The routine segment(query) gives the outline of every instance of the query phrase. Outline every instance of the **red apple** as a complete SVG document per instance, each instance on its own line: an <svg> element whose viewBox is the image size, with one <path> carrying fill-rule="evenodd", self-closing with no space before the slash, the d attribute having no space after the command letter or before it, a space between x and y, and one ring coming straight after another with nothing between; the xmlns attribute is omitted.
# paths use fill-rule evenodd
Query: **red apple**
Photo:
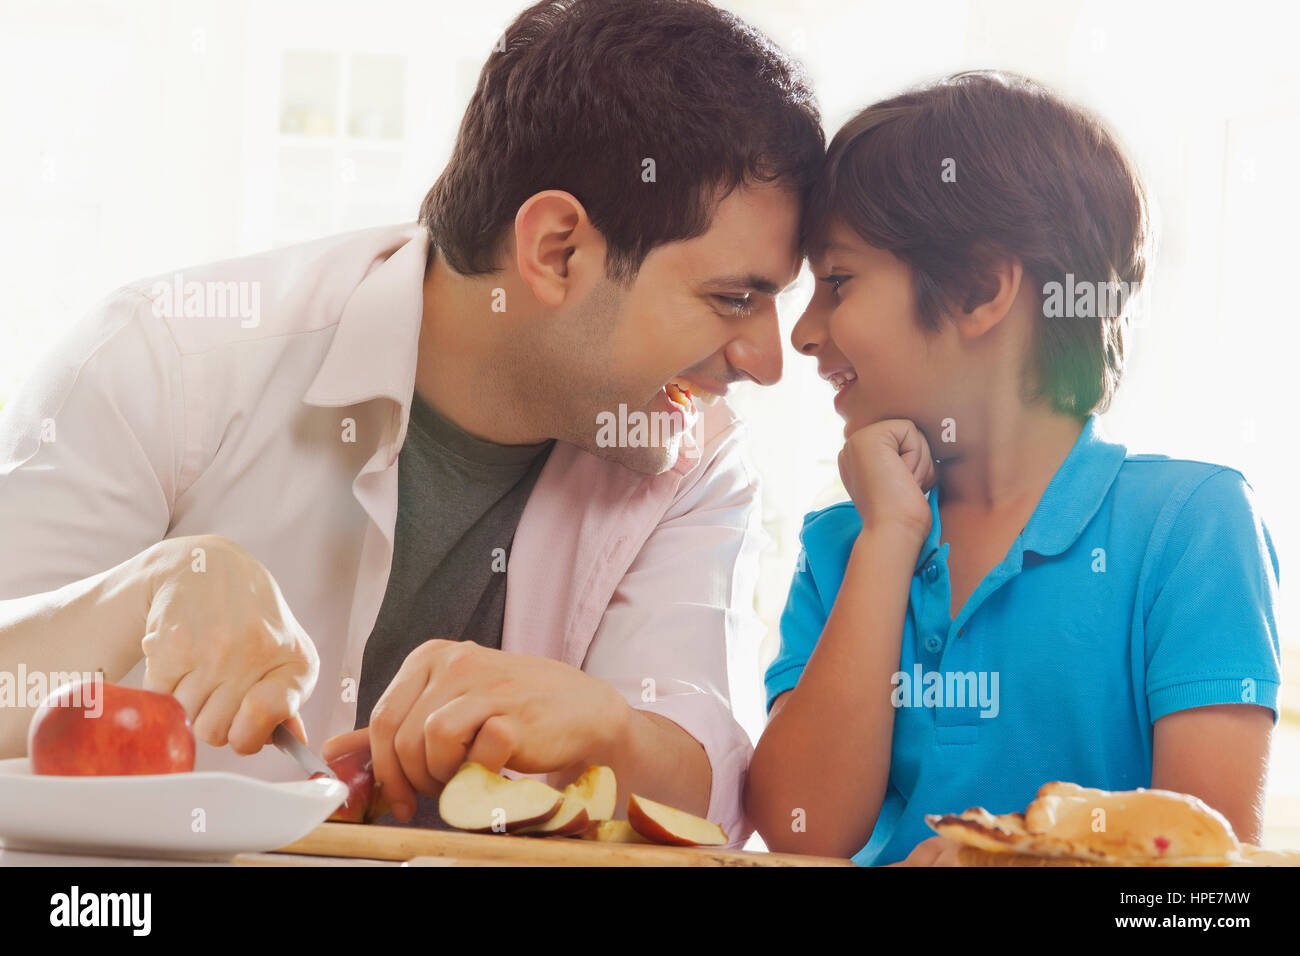
<svg viewBox="0 0 1300 956"><path fill-rule="evenodd" d="M195 740L187 714L173 695L120 686L101 681L75 681L58 687L40 704L29 725L27 750L33 774L80 776L159 774L193 771L195 756Z"/></svg>
<svg viewBox="0 0 1300 956"><path fill-rule="evenodd" d="M336 757L328 762L329 767L348 788L348 794L344 802L327 820L336 822L359 823L370 823L389 812L388 803L381 793L382 787L376 784L370 750L363 748ZM325 775L313 773L312 778Z"/></svg>

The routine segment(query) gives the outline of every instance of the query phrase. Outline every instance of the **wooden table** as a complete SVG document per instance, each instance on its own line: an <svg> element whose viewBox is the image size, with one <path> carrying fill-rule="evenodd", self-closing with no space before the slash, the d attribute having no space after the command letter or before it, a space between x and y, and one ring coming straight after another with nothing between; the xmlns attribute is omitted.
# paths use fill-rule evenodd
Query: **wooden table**
<svg viewBox="0 0 1300 956"><path fill-rule="evenodd" d="M239 854L229 860L191 860L106 856L84 853L25 850L0 847L0 868L23 866L129 867L136 866L350 866L373 867L413 866L462 867L499 866L656 867L709 866L853 866L849 859L748 851L635 844L600 843L568 837L539 838L504 834L481 834L356 824L324 823L302 839L273 852Z"/></svg>
<svg viewBox="0 0 1300 956"><path fill-rule="evenodd" d="M432 866L571 866L594 867L627 866L681 867L686 866L854 866L849 859L696 847L674 847L646 844L601 843L569 837L540 838L505 834L480 834L425 829L325 822L306 837L271 854L242 854L233 861L241 865L312 865L312 860L319 860L321 866L383 861Z"/></svg>

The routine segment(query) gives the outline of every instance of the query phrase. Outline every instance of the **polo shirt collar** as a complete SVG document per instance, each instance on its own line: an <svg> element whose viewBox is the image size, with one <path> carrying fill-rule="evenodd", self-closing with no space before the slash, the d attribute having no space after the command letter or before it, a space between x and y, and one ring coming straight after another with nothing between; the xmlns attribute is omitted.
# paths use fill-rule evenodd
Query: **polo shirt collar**
<svg viewBox="0 0 1300 956"><path fill-rule="evenodd" d="M1096 414L1090 414L1071 451L1053 477L1022 534L1023 550L1046 556L1061 554L1075 542L1102 505L1127 455L1125 445L1109 441L1101 434Z"/></svg>
<svg viewBox="0 0 1300 956"><path fill-rule="evenodd" d="M1126 446L1107 440L1101 433L1097 416L1091 413L1071 450L1052 478L1021 535L1021 549L1049 557L1062 553L1074 543L1101 506L1127 455ZM938 485L929 492L932 521L930 532L919 553L913 572L919 572L940 548L942 532L939 517Z"/></svg>

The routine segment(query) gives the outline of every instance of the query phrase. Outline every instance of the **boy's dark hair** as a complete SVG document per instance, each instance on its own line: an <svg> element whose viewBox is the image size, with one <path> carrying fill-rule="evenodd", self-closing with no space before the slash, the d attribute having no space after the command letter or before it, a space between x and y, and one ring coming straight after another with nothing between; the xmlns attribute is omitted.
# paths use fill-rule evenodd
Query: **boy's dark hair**
<svg viewBox="0 0 1300 956"><path fill-rule="evenodd" d="M812 252L824 249L827 226L840 221L873 246L888 250L912 267L920 321L927 330L937 330L943 311L972 308L990 298L986 266L991 256L1009 252L1023 263L1026 279L1043 292L1045 309L1036 326L1031 361L1034 373L1025 377L1026 398L1047 397L1057 410L1079 417L1108 408L1123 373L1128 313L1115 306L1144 279L1148 233L1147 202L1141 183L1112 136L1096 118L1021 75L973 70L877 103L856 115L835 136L805 212L804 239ZM1110 289L1087 317L1064 317L1050 305L1049 282L1068 289L1066 276Z"/></svg>
<svg viewBox="0 0 1300 956"><path fill-rule="evenodd" d="M546 0L527 8L506 31L482 69L447 167L424 199L418 219L431 233L430 262L436 250L461 275L497 272L500 244L525 199L545 189L567 190L579 200L607 243L607 272L613 279L630 280L653 247L706 233L717 201L737 185L777 181L806 196L824 157L824 139L814 98L799 69L754 28L701 0ZM654 182L642 181L645 159L654 159Z"/></svg>

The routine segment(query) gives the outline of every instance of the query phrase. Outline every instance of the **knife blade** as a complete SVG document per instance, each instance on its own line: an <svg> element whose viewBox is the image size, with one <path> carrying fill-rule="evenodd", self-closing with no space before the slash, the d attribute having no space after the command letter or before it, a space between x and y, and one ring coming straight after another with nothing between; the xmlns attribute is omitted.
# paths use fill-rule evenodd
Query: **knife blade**
<svg viewBox="0 0 1300 956"><path fill-rule="evenodd" d="M317 756L305 745L282 723L275 728L272 735L272 741L276 747L296 761L309 775L322 774L337 781L337 775L321 758Z"/></svg>

